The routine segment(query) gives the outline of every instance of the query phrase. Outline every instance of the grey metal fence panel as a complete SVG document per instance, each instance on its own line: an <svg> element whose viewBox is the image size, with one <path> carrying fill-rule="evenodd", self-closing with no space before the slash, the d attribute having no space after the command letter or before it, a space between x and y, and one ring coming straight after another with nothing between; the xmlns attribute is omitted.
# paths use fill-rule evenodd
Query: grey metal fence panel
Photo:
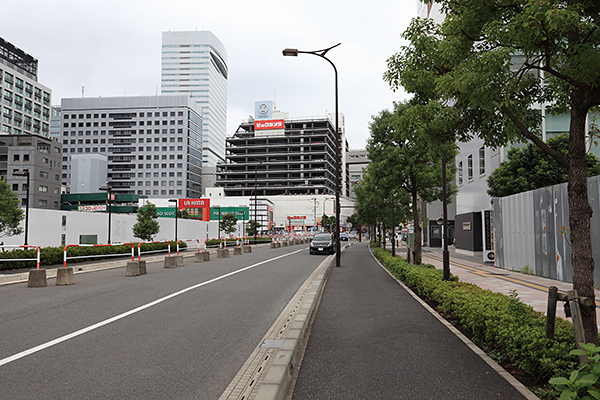
<svg viewBox="0 0 600 400"><path fill-rule="evenodd" d="M573 282L572 251L569 230L569 208L567 183L502 198L494 198L494 214L496 261L496 267L514 270L528 270L538 275L567 282ZM600 176L588 178L588 196L593 212L590 222L591 226L592 251L596 266L600 266ZM594 281L600 283L600 267L594 269Z"/></svg>
<svg viewBox="0 0 600 400"><path fill-rule="evenodd" d="M501 268L505 268L504 248L503 227L503 215L502 198L494 198L492 202L493 217L494 223L494 237L493 235L494 242L495 262L495 266Z"/></svg>
<svg viewBox="0 0 600 400"><path fill-rule="evenodd" d="M533 194L528 192L512 196L494 199L494 225L496 229L495 237L496 253L496 267L514 270L523 270L526 268L533 271L535 263L534 241L533 234L534 228L533 219Z"/></svg>

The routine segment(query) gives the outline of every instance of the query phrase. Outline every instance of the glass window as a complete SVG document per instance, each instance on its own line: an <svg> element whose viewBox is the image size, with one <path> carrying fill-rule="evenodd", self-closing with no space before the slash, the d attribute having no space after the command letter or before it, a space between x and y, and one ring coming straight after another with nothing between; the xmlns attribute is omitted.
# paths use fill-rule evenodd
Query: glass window
<svg viewBox="0 0 600 400"><path fill-rule="evenodd" d="M467 157L467 170L468 180L472 180L473 178L473 156L472 154Z"/></svg>
<svg viewBox="0 0 600 400"><path fill-rule="evenodd" d="M479 150L479 173L480 175L484 175L485 173L485 149L486 148L482 147Z"/></svg>

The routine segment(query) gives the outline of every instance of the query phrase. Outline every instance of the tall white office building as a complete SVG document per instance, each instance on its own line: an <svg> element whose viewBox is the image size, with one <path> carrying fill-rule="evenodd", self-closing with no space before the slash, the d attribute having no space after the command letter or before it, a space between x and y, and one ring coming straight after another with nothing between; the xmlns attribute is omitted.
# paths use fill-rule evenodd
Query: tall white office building
<svg viewBox="0 0 600 400"><path fill-rule="evenodd" d="M203 167L215 167L218 161L225 159L225 149L227 114L227 81L228 77L227 52L221 41L211 31L195 31L173 32L169 31L162 34L161 94L188 94L201 107L203 115Z"/></svg>

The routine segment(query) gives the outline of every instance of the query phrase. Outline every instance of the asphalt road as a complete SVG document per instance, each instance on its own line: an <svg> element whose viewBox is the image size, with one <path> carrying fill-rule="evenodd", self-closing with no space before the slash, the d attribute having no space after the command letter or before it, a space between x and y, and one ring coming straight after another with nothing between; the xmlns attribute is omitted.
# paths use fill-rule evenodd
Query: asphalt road
<svg viewBox="0 0 600 400"><path fill-rule="evenodd" d="M418 302L379 266L367 249L367 242L355 244L344 251L341 268L332 268L314 321L293 393L293 399L395 399L418 400L443 399L453 400L524 399L522 395Z"/></svg>
<svg viewBox="0 0 600 400"><path fill-rule="evenodd" d="M164 269L162 263L148 264L148 274L138 277L126 277L123 268L76 275L74 286L55 286L52 279L46 288L28 289L24 283L0 288L0 399L217 399L297 290L324 257L309 255L306 245L278 249L254 248L252 252L226 259L213 259L209 262L193 264L193 258L186 258L184 267Z"/></svg>

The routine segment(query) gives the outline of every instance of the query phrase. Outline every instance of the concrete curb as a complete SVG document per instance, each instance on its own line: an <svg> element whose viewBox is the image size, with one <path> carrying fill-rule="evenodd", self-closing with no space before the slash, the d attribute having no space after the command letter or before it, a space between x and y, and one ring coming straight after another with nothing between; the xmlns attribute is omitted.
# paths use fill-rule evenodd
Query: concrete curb
<svg viewBox="0 0 600 400"><path fill-rule="evenodd" d="M509 373L462 333L424 301L402 282L398 279L380 263L374 255L372 250L369 246L369 251L375 260L380 266L387 273L404 289L417 301L462 341L477 355L493 369L497 373L507 381L528 400L539 400L539 398L524 385L515 378Z"/></svg>
<svg viewBox="0 0 600 400"><path fill-rule="evenodd" d="M335 263L335 257L330 256L330 260L323 263L317 268L321 269L311 287L306 298L302 304L290 326L290 327L283 340L283 344L274 356L272 361L256 394L255 400L279 400L283 399L291 382L293 368L296 363L298 355L301 349L301 343L304 339L310 322L325 285L328 274Z"/></svg>

